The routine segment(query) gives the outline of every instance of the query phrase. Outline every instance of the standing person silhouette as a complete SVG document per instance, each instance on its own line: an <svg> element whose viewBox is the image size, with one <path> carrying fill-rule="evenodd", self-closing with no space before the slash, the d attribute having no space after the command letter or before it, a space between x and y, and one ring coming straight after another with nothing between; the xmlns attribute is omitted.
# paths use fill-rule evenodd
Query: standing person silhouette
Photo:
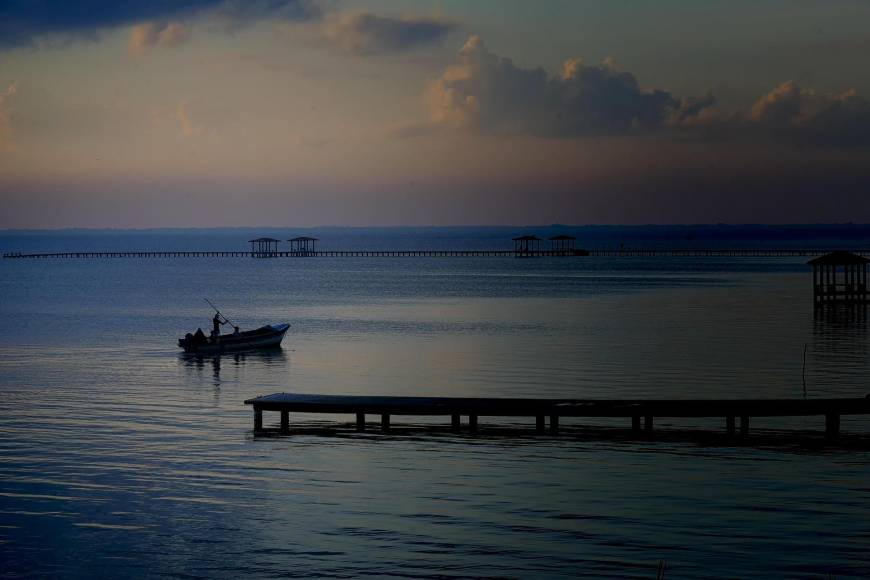
<svg viewBox="0 0 870 580"><path fill-rule="evenodd" d="M219 312L217 312L213 318L213 326L212 337L217 338L220 334L220 325L226 324L226 320L221 320L221 316Z"/></svg>

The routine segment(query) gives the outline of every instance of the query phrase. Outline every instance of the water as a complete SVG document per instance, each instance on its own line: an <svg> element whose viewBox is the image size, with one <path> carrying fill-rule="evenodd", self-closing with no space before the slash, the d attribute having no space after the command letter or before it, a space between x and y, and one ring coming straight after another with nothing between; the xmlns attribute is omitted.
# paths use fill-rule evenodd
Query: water
<svg viewBox="0 0 870 580"><path fill-rule="evenodd" d="M567 437L535 437L529 431L508 437L483 434L476 438L443 433L300 435L254 439L248 397L280 391L391 395L626 397L801 397L803 348L807 347L807 396L862 396L869 392L866 318L846 312L815 316L811 304L811 276L802 259L646 258L513 259L509 258L219 259L0 261L0 311L6 330L0 337L0 563L3 577L471 577L654 577L658 560L666 560L673 578L870 576L870 488L867 483L870 454L865 448L809 449L795 443L740 445L704 444L678 434L689 428L722 429L717 420L660 420L664 435L653 441L627 441L605 435ZM201 296L208 296L244 327L285 320L294 324L280 352L201 358L179 355L174 339L199 325L208 330L210 314ZM113 249L196 243L198 247L227 249L232 232L72 233L0 235L2 249ZM444 247L473 238L492 248L491 232L414 231L419 247ZM406 247L411 232L336 231L342 246L367 237L384 247ZM753 430L804 432L822 429L821 418L753 421ZM294 425L338 425L353 417L293 417ZM870 432L870 422L844 417L844 432ZM788 239L793 246L823 243L816 239ZM843 245L863 243L834 231ZM631 229L612 238L648 235ZM599 427L626 426L601 419Z"/></svg>

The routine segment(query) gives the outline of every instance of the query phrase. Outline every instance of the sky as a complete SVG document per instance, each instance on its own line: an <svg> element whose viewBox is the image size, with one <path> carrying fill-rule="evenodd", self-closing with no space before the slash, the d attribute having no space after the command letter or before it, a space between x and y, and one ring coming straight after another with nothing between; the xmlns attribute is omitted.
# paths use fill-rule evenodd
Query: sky
<svg viewBox="0 0 870 580"><path fill-rule="evenodd" d="M635 0L437 0L16 0L0 3L0 228L400 225L870 222L870 3L866 0L661 0L654 2Z"/></svg>

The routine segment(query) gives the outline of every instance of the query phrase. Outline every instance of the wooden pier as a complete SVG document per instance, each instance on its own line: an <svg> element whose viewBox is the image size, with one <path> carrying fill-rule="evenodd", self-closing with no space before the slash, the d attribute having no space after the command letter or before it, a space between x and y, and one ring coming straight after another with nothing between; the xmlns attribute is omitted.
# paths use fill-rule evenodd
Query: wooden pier
<svg viewBox="0 0 870 580"><path fill-rule="evenodd" d="M366 257L379 258L424 257L578 257L586 256L625 257L800 257L820 256L829 253L829 249L812 248L760 249L646 249L620 249L524 250L519 253L515 250L491 249L468 249L438 250L423 249L395 250L337 250L265 251L190 251L184 250L162 251L89 251L29 253L9 252L3 254L4 259L62 259L165 258L306 258L310 257L333 258L353 258ZM870 249L856 250L856 254L870 255Z"/></svg>
<svg viewBox="0 0 870 580"><path fill-rule="evenodd" d="M321 395L314 394L278 393L246 400L245 404L254 406L254 433L263 433L263 411L280 412L280 433L290 433L289 413L341 414L355 416L357 430L362 431L367 428L366 415L379 416L380 430L389 432L393 416L451 417L451 430L458 433L462 428L462 417L466 417L467 431L474 433L480 430L480 417L523 417L534 419L536 432L558 434L560 417L631 418L631 430L638 433L651 432L656 418L722 418L727 435L735 436L739 430L740 436L748 436L751 418L817 416L825 418L825 434L828 439L835 439L839 436L841 415L870 415L870 396L862 398L809 399L627 400L588 400L566 399L421 397Z"/></svg>

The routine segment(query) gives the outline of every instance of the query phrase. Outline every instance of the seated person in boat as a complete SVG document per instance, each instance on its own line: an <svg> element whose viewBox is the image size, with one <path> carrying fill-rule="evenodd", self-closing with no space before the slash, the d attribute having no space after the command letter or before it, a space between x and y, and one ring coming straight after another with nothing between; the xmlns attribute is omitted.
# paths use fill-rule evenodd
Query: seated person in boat
<svg viewBox="0 0 870 580"><path fill-rule="evenodd" d="M193 344L197 344L206 343L207 339L204 333L201 328L198 328L195 334L188 333L184 336L186 340L189 345Z"/></svg>

